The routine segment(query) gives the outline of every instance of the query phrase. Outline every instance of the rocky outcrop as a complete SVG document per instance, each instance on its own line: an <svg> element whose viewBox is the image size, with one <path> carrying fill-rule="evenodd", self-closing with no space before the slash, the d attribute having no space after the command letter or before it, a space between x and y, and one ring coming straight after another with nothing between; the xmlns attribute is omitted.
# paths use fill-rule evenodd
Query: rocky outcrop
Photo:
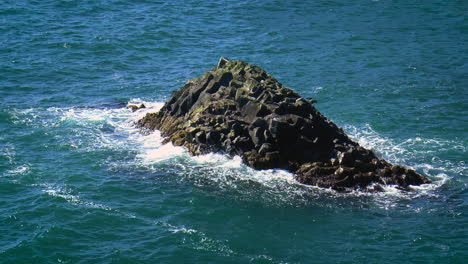
<svg viewBox="0 0 468 264"><path fill-rule="evenodd" d="M304 99L292 90L284 86L259 67L240 61L221 58L218 65L198 78L189 80L180 90L175 91L159 112L147 114L144 118L138 121L138 126L152 130L159 129L167 142L186 147L192 155L198 155L210 152L218 152L241 156L246 164L257 169L281 168L294 172L296 178L300 183L335 189L340 191L358 188L371 190L373 185L375 190L382 189L378 185L393 184L406 188L410 185L418 185L431 182L430 180L410 169L397 165L393 165L375 156L373 152L362 147L348 137L342 130L316 110L311 100Z"/></svg>

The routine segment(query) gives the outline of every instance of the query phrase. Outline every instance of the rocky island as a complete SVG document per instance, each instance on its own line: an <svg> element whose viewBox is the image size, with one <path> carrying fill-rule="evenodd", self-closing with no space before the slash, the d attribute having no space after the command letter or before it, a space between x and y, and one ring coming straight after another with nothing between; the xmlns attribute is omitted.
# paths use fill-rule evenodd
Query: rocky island
<svg viewBox="0 0 468 264"><path fill-rule="evenodd" d="M293 172L297 180L302 183L342 191L357 189L372 191L381 191L383 185L396 185L406 189L411 185L430 183L429 179L408 168L398 165L393 165L383 159L379 158L371 151L362 147L347 136L344 131L317 111L312 100L305 99L292 90L284 86L273 77L260 68L242 61L221 58L218 65L198 78L191 79L180 89L175 91L159 112L148 114L136 123L139 127L151 130L159 129L166 142L170 142L178 146L185 146L192 155L197 155L215 152L241 156L246 164L256 169L267 169L278 168Z"/></svg>

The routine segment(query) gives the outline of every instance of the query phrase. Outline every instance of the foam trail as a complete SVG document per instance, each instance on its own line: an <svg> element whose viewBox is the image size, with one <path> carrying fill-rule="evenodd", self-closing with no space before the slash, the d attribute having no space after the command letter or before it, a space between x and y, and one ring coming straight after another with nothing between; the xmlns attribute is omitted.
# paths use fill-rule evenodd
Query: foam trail
<svg viewBox="0 0 468 264"><path fill-rule="evenodd" d="M82 200L78 195L74 195L70 193L70 191L65 188L60 187L52 185L53 184L40 184L35 186L41 186L43 189L42 191L48 195L55 197L58 197L63 199L70 203L81 206L83 206L91 208L101 209L107 211L114 210L110 207L102 204L96 203L89 201Z"/></svg>

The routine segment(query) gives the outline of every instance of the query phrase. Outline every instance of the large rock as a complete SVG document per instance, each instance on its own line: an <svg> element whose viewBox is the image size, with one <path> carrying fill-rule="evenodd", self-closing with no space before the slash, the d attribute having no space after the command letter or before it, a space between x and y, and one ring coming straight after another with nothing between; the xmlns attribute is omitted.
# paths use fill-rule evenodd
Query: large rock
<svg viewBox="0 0 468 264"><path fill-rule="evenodd" d="M391 164L375 156L373 152L360 146L349 138L342 130L317 111L310 101L303 98L292 90L284 86L259 67L240 61L221 58L218 65L198 78L189 80L180 90L175 91L159 112L148 114L138 122L139 126L152 130L159 129L167 142L186 147L192 155L198 155L210 152L218 152L241 156L246 164L257 169L281 168L294 172L297 180L302 183L335 189L339 191L357 188L371 190L370 186L393 184L406 188L410 185L418 185L431 182L430 180L410 169Z"/></svg>

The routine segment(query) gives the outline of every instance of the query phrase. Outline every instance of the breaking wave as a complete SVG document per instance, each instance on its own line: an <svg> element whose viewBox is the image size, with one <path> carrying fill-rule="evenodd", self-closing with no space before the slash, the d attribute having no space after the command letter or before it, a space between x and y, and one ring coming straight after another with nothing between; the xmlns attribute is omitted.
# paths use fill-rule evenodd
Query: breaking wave
<svg viewBox="0 0 468 264"><path fill-rule="evenodd" d="M14 122L38 128L45 127L54 127L58 132L54 136L57 143L50 143L81 152L89 152L99 150L119 151L133 155L131 159L107 161L103 166L108 166L109 170L127 168L142 167L150 171L163 173L168 169L177 176L174 180L190 184L201 189L216 193L230 193L236 200L265 201L269 204L283 205L288 204L310 204L319 199L330 197L334 199L338 197L371 198L378 204L385 207L400 199L411 199L422 196L436 196L435 190L451 179L450 175L467 173L466 164L455 164L432 156L433 152L454 147L465 153L465 146L457 142L415 137L400 142L380 135L368 125L361 127L348 125L343 128L351 137L365 147L372 149L378 154L393 163L409 166L430 177L435 183L414 187L414 192L404 192L392 186L385 186L386 192L380 193L368 193L357 191L345 194L302 184L295 181L292 174L283 170L266 170L258 171L244 165L240 157L231 157L221 154L210 154L194 157L190 156L184 148L162 143L162 137L158 131L148 134L141 133L134 123L149 112L156 112L163 106L162 102L150 102L139 99L132 99L128 104L145 104L146 108L133 112L125 107L117 108L90 108L84 107L33 109L14 111L12 115ZM78 198L59 190L45 188L45 193L54 196L61 197L72 203L82 203ZM8 175L26 173L30 167L21 164L7 172ZM428 159L432 162L423 162ZM68 133L72 135L63 136Z"/></svg>

